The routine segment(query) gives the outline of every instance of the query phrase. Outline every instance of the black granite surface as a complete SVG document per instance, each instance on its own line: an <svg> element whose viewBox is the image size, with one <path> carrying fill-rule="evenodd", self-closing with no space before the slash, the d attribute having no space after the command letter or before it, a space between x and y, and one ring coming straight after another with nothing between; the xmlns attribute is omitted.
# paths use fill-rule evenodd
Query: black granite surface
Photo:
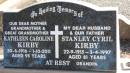
<svg viewBox="0 0 130 73"><path fill-rule="evenodd" d="M39 49L47 48L52 50L52 53L46 56L48 57L44 59L40 58L35 59L31 57L29 58L13 58L11 57L12 53L10 53L6 50L11 49L21 49L16 45L18 41L4 41L4 57L5 57L4 61L4 65L5 67L24 68L29 68L52 69L69 70L92 71L99 71L116 70L116 11L98 11L91 9L91 8L80 5L69 3L57 2L55 3L48 3L36 5L21 11L18 13L4 13L4 19L3 17L4 23L4 31L12 31L11 29L12 25L9 25L9 22L22 22L41 21L47 21L47 23L46 30L50 32L55 30L55 25L58 25L59 27L59 31L61 31L63 30L63 26L86 26L84 27L91 26L111 26L111 30L104 35L107 36L112 36L113 40L113 42L96 42L100 44L100 45L98 48L98 49L103 50L111 50L111 54L110 55L106 55L107 59L105 60L96 60L88 59L84 60L84 59L71 60L67 58L67 55L63 54L63 50L68 49L75 49L74 44L76 43L74 42L62 42L61 39L62 35L59 36L59 49L61 49L60 52L60 58L58 59L55 58L55 54L54 49L55 45L54 41L49 41L45 42L41 41L38 48ZM69 13L63 12L64 13L52 12L48 12L42 15L39 14L31 18L30 15L31 12L34 11L38 12L39 7L40 8L53 7L57 7L58 5L64 7L72 9L78 11L78 12L83 11L84 13L83 17L74 16L73 13ZM68 66L57 66L53 65L49 66L45 66L45 63L48 59L53 60L67 60L71 61L71 64ZM76 61L95 62L99 65L95 67L91 66L76 66L75 63ZM69 35L70 30L63 31L65 37L66 36L75 36L73 35ZM30 50L35 49L37 48L24 48ZM13 36L20 36L17 34ZM79 42L82 43L88 43L86 42ZM87 48L85 51L89 51ZM32 54L32 52L29 52L29 54ZM21 25L16 25L17 27ZM51 36L50 34L46 36ZM38 35L39 36L44 36L42 35ZM33 36L37 36L37 35L33 35ZM94 41L90 41L88 42L92 42ZM8 35L3 34L6 36ZM28 41L23 41L26 42ZM85 54L88 55L90 54ZM42 27L41 25L40 27ZM72 29L71 31L73 31ZM86 31L85 29L84 31ZM10 34L9 36L11 36ZM82 49L81 47L80 49ZM93 51L95 51L94 49ZM53 37L54 39L54 36Z"/></svg>

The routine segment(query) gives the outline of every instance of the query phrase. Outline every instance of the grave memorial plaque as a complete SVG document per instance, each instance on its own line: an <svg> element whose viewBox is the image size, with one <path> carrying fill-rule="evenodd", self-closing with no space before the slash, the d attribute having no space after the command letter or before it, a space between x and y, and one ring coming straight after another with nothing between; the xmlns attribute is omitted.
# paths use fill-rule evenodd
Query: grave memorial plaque
<svg viewBox="0 0 130 73"><path fill-rule="evenodd" d="M4 37L4 66L6 67L23 68L30 68L49 69L64 70L85 71L115 71L116 69L116 41L117 37L116 32L116 10L102 11L98 11L89 7L82 5L74 3L68 2L48 2L46 3L38 4L27 8L19 12L12 12L4 13L3 15L4 33L3 31Z"/></svg>

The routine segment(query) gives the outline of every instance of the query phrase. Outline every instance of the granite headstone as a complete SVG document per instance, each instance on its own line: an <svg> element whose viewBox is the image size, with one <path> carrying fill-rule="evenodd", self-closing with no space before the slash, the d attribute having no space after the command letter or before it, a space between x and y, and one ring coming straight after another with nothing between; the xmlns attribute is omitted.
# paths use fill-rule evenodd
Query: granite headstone
<svg viewBox="0 0 130 73"><path fill-rule="evenodd" d="M83 5L67 2L48 2L46 3L38 4L27 8L19 12L7 12L3 14L3 18L4 30L3 34L4 46L4 67L23 68L48 69L62 70L81 71L115 71L116 69L116 48L117 42L116 44L117 37L116 32L117 34L116 28L117 30L116 14L116 10L102 11L98 11L95 9Z"/></svg>

